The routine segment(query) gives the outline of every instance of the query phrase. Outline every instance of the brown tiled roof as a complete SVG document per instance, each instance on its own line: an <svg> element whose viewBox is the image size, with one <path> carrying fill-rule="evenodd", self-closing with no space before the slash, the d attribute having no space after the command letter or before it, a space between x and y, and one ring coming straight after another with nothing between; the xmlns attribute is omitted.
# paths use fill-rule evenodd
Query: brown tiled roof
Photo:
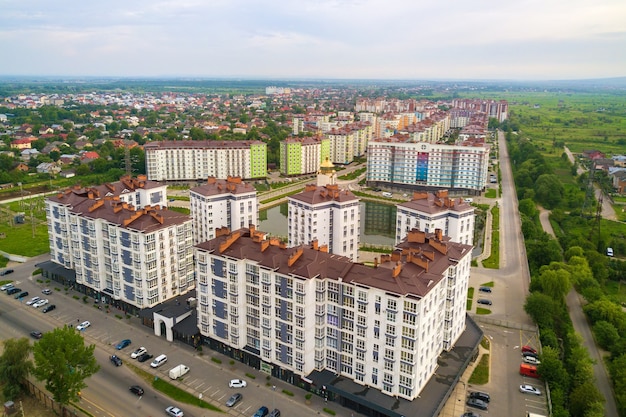
<svg viewBox="0 0 626 417"><path fill-rule="evenodd" d="M206 196L222 194L228 193L233 194L241 194L255 192L255 188L250 184L243 182L240 177L233 177L229 176L226 180L221 179L217 179L214 177L209 177L206 183L190 189L191 192Z"/></svg>
<svg viewBox="0 0 626 417"><path fill-rule="evenodd" d="M454 199L447 196L447 190L443 190L435 193L421 191L414 192L411 201L398 204L398 207L405 207L412 210L420 211L425 213L434 214L447 211L452 211L461 212L466 211L472 208L470 204L459 198Z"/></svg>
<svg viewBox="0 0 626 417"><path fill-rule="evenodd" d="M289 199L298 200L310 204L318 204L331 201L345 202L358 199L350 190L340 190L336 184L323 186L317 186L313 184L307 184L303 192L290 196Z"/></svg>
<svg viewBox="0 0 626 417"><path fill-rule="evenodd" d="M268 241L261 238L251 237L251 229L244 228L232 233L228 233L197 245L199 249L237 259L248 259L284 275L293 275L307 279L317 278L339 280L345 282L379 289L400 295L423 297L443 278L443 273L449 266L457 264L459 260L471 252L472 246L451 242L439 232L429 234L415 230L409 233L410 237L399 245L393 255L381 255L381 263L374 267L354 263L348 258L332 254L301 245L293 248L287 248L284 244L276 240ZM261 233L252 229L253 236Z"/></svg>

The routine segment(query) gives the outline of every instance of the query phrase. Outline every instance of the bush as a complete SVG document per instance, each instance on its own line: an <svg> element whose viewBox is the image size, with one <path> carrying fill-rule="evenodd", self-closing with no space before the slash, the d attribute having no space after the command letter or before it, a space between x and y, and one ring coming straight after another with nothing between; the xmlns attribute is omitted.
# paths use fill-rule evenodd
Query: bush
<svg viewBox="0 0 626 417"><path fill-rule="evenodd" d="M293 397L294 396L293 392L289 391L285 389L281 391L286 395Z"/></svg>
<svg viewBox="0 0 626 417"><path fill-rule="evenodd" d="M211 360L216 363L219 364L223 363L222 362L220 359L213 357L212 356Z"/></svg>

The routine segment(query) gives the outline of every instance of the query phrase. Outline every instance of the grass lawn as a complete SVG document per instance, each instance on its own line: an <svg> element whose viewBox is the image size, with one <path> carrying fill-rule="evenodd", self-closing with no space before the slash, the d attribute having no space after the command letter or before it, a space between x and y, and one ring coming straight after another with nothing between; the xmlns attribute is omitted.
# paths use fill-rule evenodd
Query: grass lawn
<svg viewBox="0 0 626 417"><path fill-rule="evenodd" d="M491 310L485 308L479 307L476 310L476 314L480 315L484 315L491 314Z"/></svg>
<svg viewBox="0 0 626 417"><path fill-rule="evenodd" d="M471 384L484 385L489 381L489 354L485 354L481 357L480 361L474 370L468 382Z"/></svg>
<svg viewBox="0 0 626 417"><path fill-rule="evenodd" d="M12 227L3 222L0 226L0 234L4 234L5 238L0 239L0 249L8 253L24 256L31 257L43 254L49 252L48 232L46 223L42 223L36 224L33 237L33 230L32 223L28 222L24 224L16 225Z"/></svg>
<svg viewBox="0 0 626 417"><path fill-rule="evenodd" d="M494 283L493 281L489 281L491 282L484 283L479 286L485 287L489 287L492 288L494 287Z"/></svg>
<svg viewBox="0 0 626 417"><path fill-rule="evenodd" d="M474 291L475 290L474 287L470 287L469 289L468 287L468 296L466 296L470 299L473 299Z"/></svg>
<svg viewBox="0 0 626 417"><path fill-rule="evenodd" d="M491 188L486 190L485 195L486 198L495 198L497 197L497 193L496 189Z"/></svg>

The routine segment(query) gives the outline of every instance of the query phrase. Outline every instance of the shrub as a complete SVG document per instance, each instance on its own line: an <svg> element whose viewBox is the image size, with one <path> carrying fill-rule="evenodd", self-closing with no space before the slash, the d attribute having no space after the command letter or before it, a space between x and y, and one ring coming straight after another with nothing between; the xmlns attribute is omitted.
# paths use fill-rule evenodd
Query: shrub
<svg viewBox="0 0 626 417"><path fill-rule="evenodd" d="M219 358L212 357L211 360L216 363L219 364L223 363L222 362Z"/></svg>

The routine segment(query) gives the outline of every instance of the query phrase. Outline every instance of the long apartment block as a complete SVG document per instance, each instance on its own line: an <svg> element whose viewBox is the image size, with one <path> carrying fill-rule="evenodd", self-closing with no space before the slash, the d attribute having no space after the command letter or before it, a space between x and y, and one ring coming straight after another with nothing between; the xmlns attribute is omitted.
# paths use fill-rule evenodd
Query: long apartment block
<svg viewBox="0 0 626 417"><path fill-rule="evenodd" d="M442 353L451 350L465 329L465 312L472 246L452 242L438 230L434 234L412 230L390 255L383 255L373 268L330 253L316 242L289 248L283 243L252 228L233 231L221 229L216 238L195 246L198 303L197 308L199 330L210 344L232 351L240 360L258 369L272 370L272 374L292 383L317 382L317 376L326 373L378 391L386 396L415 400L437 370L437 360Z"/></svg>

